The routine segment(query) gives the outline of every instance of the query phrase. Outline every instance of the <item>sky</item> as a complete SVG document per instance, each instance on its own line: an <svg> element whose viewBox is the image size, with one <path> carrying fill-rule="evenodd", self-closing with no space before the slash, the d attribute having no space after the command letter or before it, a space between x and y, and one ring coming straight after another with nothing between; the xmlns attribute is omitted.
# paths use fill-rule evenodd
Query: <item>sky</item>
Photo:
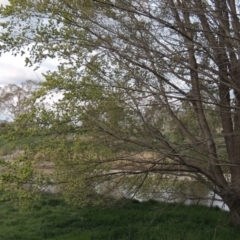
<svg viewBox="0 0 240 240"><path fill-rule="evenodd" d="M0 87L2 87L9 84L19 84L25 81L26 80L35 80L39 81L44 79L42 75L42 73L47 72L45 71L56 69L57 61L52 60L50 59L45 61L37 71L34 71L34 68L25 67L25 58L20 56L15 57L13 56L9 53L5 53L0 56ZM0 0L0 4L4 4L4 5L8 3L8 0Z"/></svg>
<svg viewBox="0 0 240 240"><path fill-rule="evenodd" d="M8 3L10 1L6 0L0 0L0 4L3 4L4 5Z"/></svg>
<svg viewBox="0 0 240 240"><path fill-rule="evenodd" d="M40 81L44 79L42 75L42 73L49 71L47 70L52 70L56 68L57 62L53 60L47 60L43 63L42 63L40 68L34 72L34 68L25 67L25 61L24 57L18 56L14 57L9 53L4 53L0 58L0 86L2 86L14 83L19 84L25 81L26 80L35 80Z"/></svg>
<svg viewBox="0 0 240 240"><path fill-rule="evenodd" d="M15 57L16 56L11 55L11 53L5 53L0 56L0 87L3 87L9 84L20 84L25 81L28 80L33 80L40 81L45 80L41 73L45 73L49 70L55 70L58 64L57 60L52 59L48 59L43 62L38 70L34 71L34 67L30 68L31 67L25 67L25 60L24 55L22 58L20 55ZM1 110L0 111L0 120L11 120L11 116ZM8 0L0 0L0 5L4 3L4 5L8 3ZM53 100L48 100L48 102L52 102L56 99L51 99ZM56 97L57 100L60 97Z"/></svg>

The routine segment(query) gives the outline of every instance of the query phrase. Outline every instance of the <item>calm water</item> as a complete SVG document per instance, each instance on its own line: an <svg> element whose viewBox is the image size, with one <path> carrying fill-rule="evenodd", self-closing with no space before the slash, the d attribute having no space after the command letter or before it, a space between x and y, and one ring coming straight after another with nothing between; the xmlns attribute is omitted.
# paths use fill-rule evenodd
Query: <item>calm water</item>
<svg viewBox="0 0 240 240"><path fill-rule="evenodd" d="M190 181L192 182L185 182L179 187L152 187L148 190L142 191L135 191L138 189L135 187L130 188L128 187L119 186L110 191L109 187L101 185L96 188L97 192L101 193L101 192L105 194L106 192L113 197L118 198L126 197L127 198L131 198L135 199L139 201L146 201L151 199L162 202L174 202L183 203L187 205L196 204L204 205L209 207L214 206L218 206L221 210L229 211L229 208L225 205L220 197L207 189L206 187L196 182Z"/></svg>
<svg viewBox="0 0 240 240"><path fill-rule="evenodd" d="M132 187L119 185L114 187L113 184L109 182L105 182L102 184L98 184L95 188L96 191L101 194L105 194L113 197L117 199L124 198L122 197L135 199L139 201L146 201L151 199L162 202L172 202L183 203L187 205L196 204L203 205L211 207L212 206L216 206L225 211L229 211L229 208L225 205L220 197L207 189L206 187L202 185L197 182L191 181L184 182L180 182L179 187L172 187L174 186L166 187L152 186L148 188L143 191L137 191L137 187ZM56 186L52 185L45 188L45 191L55 193L59 191L59 190Z"/></svg>

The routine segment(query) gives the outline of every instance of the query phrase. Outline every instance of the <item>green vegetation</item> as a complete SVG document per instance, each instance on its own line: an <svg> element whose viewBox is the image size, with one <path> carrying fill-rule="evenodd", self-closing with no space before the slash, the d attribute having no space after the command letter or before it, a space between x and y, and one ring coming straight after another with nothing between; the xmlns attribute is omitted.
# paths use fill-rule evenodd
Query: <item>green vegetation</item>
<svg viewBox="0 0 240 240"><path fill-rule="evenodd" d="M95 204L100 202L98 198L92 197L96 190L104 188L106 195L122 186L134 190L153 192L167 181L179 186L177 178L196 180L222 198L230 210L234 226L240 226L240 102L239 65L240 27L239 0L191 0L187 1L165 0L158 1L148 0L73 0L69 1L39 0L11 0L7 6L0 5L0 55L7 53L24 56L26 66L37 68L48 59L56 60L57 65L43 74L44 81L39 84L29 81L20 86L13 84L0 88L0 109L4 112L9 112L14 120L7 134L8 140L19 143L23 154L15 159L3 159L0 180L3 190L14 189L20 199L27 200L32 199L28 190L38 190L51 181L59 185L66 200L82 207L91 201ZM126 227L126 219L120 233L125 234L122 238L148 238L143 227L130 219L137 227ZM175 221L168 223L174 230L166 231L161 227L155 235L154 222L149 228L151 233L159 239L160 234L180 232ZM192 230L191 239L210 232L212 239L218 232L212 227L202 230L198 223L198 230ZM51 162L52 168L45 180L38 169L47 162ZM102 221L94 231L100 236L99 232L107 224ZM193 229L196 212L193 218L188 222ZM219 221L217 216L214 226L219 226ZM107 237L112 236L108 229Z"/></svg>
<svg viewBox="0 0 240 240"><path fill-rule="evenodd" d="M7 141L6 139L6 135L7 135L11 125L12 124L8 123L3 122L5 123L0 123L0 157L3 156L12 154L23 147L23 145L24 141L21 139L13 141Z"/></svg>
<svg viewBox="0 0 240 240"><path fill-rule="evenodd" d="M34 204L32 210L19 212L16 208L6 202L2 202L0 206L0 240L36 240L47 239L51 240L104 239L124 239L140 239L144 240L151 239L172 239L176 240L181 239L187 240L198 239L214 239L223 240L240 238L240 230L229 225L230 213L221 211L217 208L210 209L202 206L187 206L172 204L158 203L154 201L150 201L142 203L135 201L131 201L125 204L122 202L118 205L107 208L89 207L83 209L68 205L57 196L45 196L40 200Z"/></svg>
<svg viewBox="0 0 240 240"><path fill-rule="evenodd" d="M7 155L11 153L13 149L11 144L7 143L0 134L0 156Z"/></svg>

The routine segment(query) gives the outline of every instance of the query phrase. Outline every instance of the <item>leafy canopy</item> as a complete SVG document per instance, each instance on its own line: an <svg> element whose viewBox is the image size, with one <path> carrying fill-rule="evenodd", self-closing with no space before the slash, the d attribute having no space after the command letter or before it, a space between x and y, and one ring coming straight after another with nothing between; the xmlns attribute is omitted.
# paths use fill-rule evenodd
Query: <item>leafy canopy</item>
<svg viewBox="0 0 240 240"><path fill-rule="evenodd" d="M61 93L63 97L50 108L35 107L18 117L14 124L12 137L23 137L27 139L26 161L51 161L55 163L56 175L53 181L60 183L70 201L84 204L87 197L95 195L99 188L107 193L119 186L128 189L132 195L141 188L151 188L154 192L160 184L166 184L167 175L174 176L180 174L196 179L221 196L231 209L238 200L228 197L238 190L240 172L238 168L240 152L238 150L240 122L239 113L238 53L239 19L235 1L181 1L165 0L161 1L149 0L99 0L94 1L66 0L20 0L12 0L10 6L1 7L0 14L3 19L0 48L1 52L10 51L14 54L24 54L30 51L30 57L26 58L26 65L36 66L48 58L58 59L58 70L47 73L39 91L34 94L31 102L53 93ZM231 180L226 177L230 172ZM35 156L40 153L41 159Z"/></svg>

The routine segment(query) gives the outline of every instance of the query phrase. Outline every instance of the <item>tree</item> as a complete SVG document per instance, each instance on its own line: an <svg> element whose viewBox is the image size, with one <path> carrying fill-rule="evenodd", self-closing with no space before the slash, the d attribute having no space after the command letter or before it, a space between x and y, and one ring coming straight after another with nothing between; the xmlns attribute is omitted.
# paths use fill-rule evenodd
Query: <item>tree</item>
<svg viewBox="0 0 240 240"><path fill-rule="evenodd" d="M240 167L240 110L239 57L240 29L238 0L191 0L187 1L175 0L120 0L70 1L66 0L24 1L15 1L9 6L1 8L0 13L4 21L0 23L3 29L1 35L1 52L11 51L15 54L24 54L25 49L30 50L30 58L26 58L26 65L40 64L47 57L60 59L58 71L45 74L46 79L37 95L42 97L50 92L62 92L63 98L56 103L54 110L35 109L16 120L15 134L27 135L42 137L37 149L44 147L51 152L51 159L55 159L56 166L63 185L70 189L70 199L80 199L89 196L97 181L104 182L108 179L116 179L112 187L116 187L119 183L142 187L151 179L152 174L161 181L169 174L173 176L180 172L201 182L221 197L232 213L232 220L235 225L240 225ZM135 153L145 151L151 151L151 157L142 159ZM76 139L71 146L66 140L66 135ZM55 135L50 144L46 144L46 136Z"/></svg>
<svg viewBox="0 0 240 240"><path fill-rule="evenodd" d="M37 82L31 80L27 80L19 86L20 85L13 84L9 84L1 88L0 89L0 108L2 112L9 116L13 119L27 111L30 107L31 109L31 105L27 104L27 101L33 93L37 90L38 86Z"/></svg>

